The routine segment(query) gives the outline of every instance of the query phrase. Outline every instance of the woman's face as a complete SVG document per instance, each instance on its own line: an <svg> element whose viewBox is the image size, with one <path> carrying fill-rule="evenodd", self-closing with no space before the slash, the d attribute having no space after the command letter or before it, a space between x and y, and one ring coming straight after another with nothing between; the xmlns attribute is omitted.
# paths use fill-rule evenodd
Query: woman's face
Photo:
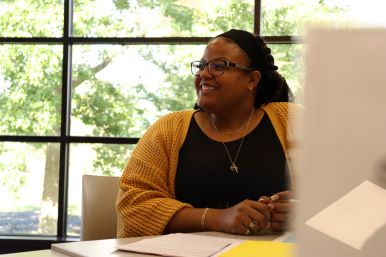
<svg viewBox="0 0 386 257"><path fill-rule="evenodd" d="M227 68L222 75L215 75L210 74L206 66L199 76L195 76L195 87L198 98L197 104L206 110L212 112L212 111L221 110L232 109L238 106L245 105L247 100L253 101L254 97L250 89L256 86L257 82L253 77L250 72L246 72L240 69L232 67ZM248 66L248 59L237 44L231 43L220 37L211 41L207 46L201 60L205 63L216 59L228 61L246 66Z"/></svg>

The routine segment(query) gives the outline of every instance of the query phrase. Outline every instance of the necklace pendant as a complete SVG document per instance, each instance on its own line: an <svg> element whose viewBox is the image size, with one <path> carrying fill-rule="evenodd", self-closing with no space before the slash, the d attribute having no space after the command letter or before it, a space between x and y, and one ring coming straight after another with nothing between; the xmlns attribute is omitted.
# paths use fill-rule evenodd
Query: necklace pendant
<svg viewBox="0 0 386 257"><path fill-rule="evenodd" d="M230 167L230 170L234 172L238 173L238 166L234 163L232 163Z"/></svg>

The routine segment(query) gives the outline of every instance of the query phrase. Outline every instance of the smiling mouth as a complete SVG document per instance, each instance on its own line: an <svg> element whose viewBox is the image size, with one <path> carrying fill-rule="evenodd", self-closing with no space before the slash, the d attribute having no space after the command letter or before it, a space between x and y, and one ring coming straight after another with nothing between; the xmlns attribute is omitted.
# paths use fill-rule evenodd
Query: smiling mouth
<svg viewBox="0 0 386 257"><path fill-rule="evenodd" d="M212 91L216 89L214 86L208 85L203 83L203 84L200 85L200 89L203 91L210 92L208 91Z"/></svg>

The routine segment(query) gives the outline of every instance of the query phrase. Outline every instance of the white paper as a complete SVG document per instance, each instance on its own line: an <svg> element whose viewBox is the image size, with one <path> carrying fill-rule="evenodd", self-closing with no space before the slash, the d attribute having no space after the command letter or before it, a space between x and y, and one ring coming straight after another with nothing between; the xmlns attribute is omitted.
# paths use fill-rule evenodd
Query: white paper
<svg viewBox="0 0 386 257"><path fill-rule="evenodd" d="M140 241L128 244L118 246L118 249L128 251L161 255L166 256L173 256L178 257L182 256L187 257L207 257L216 253L232 243L239 242L241 240L234 239L188 234L176 233L148 239L144 239Z"/></svg>
<svg viewBox="0 0 386 257"><path fill-rule="evenodd" d="M211 257L218 257L222 255L224 253L237 246L241 244L242 242L241 240L240 242L236 242L231 244L224 248L220 251L215 254L210 256Z"/></svg>
<svg viewBox="0 0 386 257"><path fill-rule="evenodd" d="M386 224L386 190L366 180L361 184L332 204L307 221L305 224L358 250L360 250L369 238L380 228Z"/></svg>

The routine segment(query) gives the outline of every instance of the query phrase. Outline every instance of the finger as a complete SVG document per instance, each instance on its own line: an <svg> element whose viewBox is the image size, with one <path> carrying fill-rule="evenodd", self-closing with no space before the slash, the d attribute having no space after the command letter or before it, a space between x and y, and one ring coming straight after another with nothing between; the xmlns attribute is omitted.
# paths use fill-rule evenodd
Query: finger
<svg viewBox="0 0 386 257"><path fill-rule="evenodd" d="M241 223L240 222L240 226L238 228L238 234L245 235L250 235L256 233L256 231L260 230L260 226L258 222L249 218L247 219Z"/></svg>
<svg viewBox="0 0 386 257"><path fill-rule="evenodd" d="M259 231L267 226L267 225L271 219L271 212L267 205L260 202L252 202L251 205L251 213L250 211L249 216L252 220L256 220L259 225L259 229L256 231Z"/></svg>
<svg viewBox="0 0 386 257"><path fill-rule="evenodd" d="M254 211L253 212L250 216L250 221L247 225L255 234L267 226L267 223L264 216L261 213Z"/></svg>
<svg viewBox="0 0 386 257"><path fill-rule="evenodd" d="M292 208L292 204L288 202L286 203L273 203L268 205L268 206L272 211L280 213L288 213L290 212Z"/></svg>
<svg viewBox="0 0 386 257"><path fill-rule="evenodd" d="M241 218L241 222L248 228L253 232L255 233L259 231L266 226L267 223L265 215L258 210L256 210L253 206L255 202L253 201L248 201L247 204L248 204L247 208L244 209L244 214ZM260 203L260 205L265 206L267 205Z"/></svg>
<svg viewBox="0 0 386 257"><path fill-rule="evenodd" d="M248 228L248 226L247 226L244 225L240 226L236 234L245 235L250 235L254 233L252 230L253 229Z"/></svg>
<svg viewBox="0 0 386 257"><path fill-rule="evenodd" d="M281 213L273 212L271 218L271 223L274 222L287 222L288 220L289 216L290 215Z"/></svg>
<svg viewBox="0 0 386 257"><path fill-rule="evenodd" d="M258 201L259 202L266 204L268 204L270 201L271 200L270 197L265 196L261 196Z"/></svg>
<svg viewBox="0 0 386 257"><path fill-rule="evenodd" d="M253 233L249 228L247 228L244 233L244 235L249 235Z"/></svg>
<svg viewBox="0 0 386 257"><path fill-rule="evenodd" d="M239 227L235 228L234 229L232 233L235 234L244 235L248 235L254 233L249 228L241 224Z"/></svg>
<svg viewBox="0 0 386 257"><path fill-rule="evenodd" d="M281 191L283 192L279 192L275 194L270 197L271 198L271 202L287 201L291 199L292 197L292 192L290 191Z"/></svg>
<svg viewBox="0 0 386 257"><path fill-rule="evenodd" d="M255 201L250 200L246 200L241 204L243 204L245 208L243 208L242 215L240 216L240 220L244 225L245 226L253 232L255 233L266 227L269 222L271 218L271 213L267 205L263 203Z"/></svg>
<svg viewBox="0 0 386 257"><path fill-rule="evenodd" d="M271 222L270 227L271 230L277 232L281 232L285 230L286 230L287 226L286 223L282 222Z"/></svg>
<svg viewBox="0 0 386 257"><path fill-rule="evenodd" d="M248 224L247 226L250 231L254 234L260 231L262 228L260 224L257 220L251 219L251 220Z"/></svg>
<svg viewBox="0 0 386 257"><path fill-rule="evenodd" d="M239 220L232 225L231 233L243 235L252 233L251 229L249 228L248 227L248 223L250 219L249 220L246 216L244 219ZM248 228L249 232L247 230Z"/></svg>
<svg viewBox="0 0 386 257"><path fill-rule="evenodd" d="M271 214L270 209L267 204L261 203L262 202L251 201L251 205L252 209L253 209L258 212L264 215L265 221L265 223L268 223L270 219Z"/></svg>
<svg viewBox="0 0 386 257"><path fill-rule="evenodd" d="M263 215L252 208L250 202L246 201L244 203L244 207L240 209L236 219L235 219L233 223L233 227L234 233L235 233L243 235L246 233L248 234L247 228L248 229L250 234L254 233L257 231L259 231L264 224L264 219L265 219L264 215Z"/></svg>
<svg viewBox="0 0 386 257"><path fill-rule="evenodd" d="M229 209L235 209L237 213L234 217L231 225L231 229L232 233L241 234L245 234L247 229L252 233L254 233L262 228L266 226L266 219L265 215L261 213L253 207L258 202L249 200L245 200ZM262 203L258 203L259 209L268 209L267 205ZM271 213L267 212L269 215Z"/></svg>

